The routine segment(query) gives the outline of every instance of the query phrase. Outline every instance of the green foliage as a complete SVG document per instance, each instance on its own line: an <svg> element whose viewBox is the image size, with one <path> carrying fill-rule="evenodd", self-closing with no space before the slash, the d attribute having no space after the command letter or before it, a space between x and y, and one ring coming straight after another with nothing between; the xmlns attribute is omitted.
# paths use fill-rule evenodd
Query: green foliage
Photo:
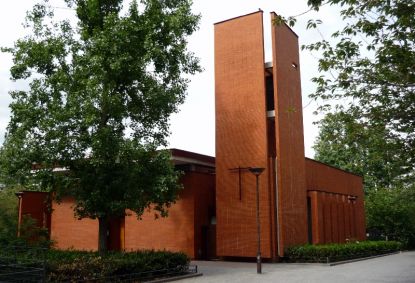
<svg viewBox="0 0 415 283"><path fill-rule="evenodd" d="M178 182L179 175L175 171L168 151L160 151L156 149L166 146L166 138L169 133L169 118L184 100L188 82L187 75L200 71L198 60L187 49L187 39L197 28L199 16L191 14L191 0L162 1L154 0L132 1L127 12L121 12L122 0L66 0L67 5L75 10L78 17L77 26L72 26L69 21L54 22L53 11L46 1L37 5L28 13L26 27L32 30L31 34L17 41L14 47L1 49L13 55L14 64L11 68L12 80L30 79L30 91L12 91L11 117L1 154L1 169L8 178L23 185L28 189L55 191L58 199L64 195L73 195L76 200L75 212L80 217L100 218L100 239L105 236L105 223L110 217L123 215L126 209L134 210L139 216L153 203L157 215L166 216L167 208L175 201L179 188ZM55 172L57 167L61 169L60 173ZM32 172L33 164L37 170ZM100 241L100 247L105 241Z"/></svg>
<svg viewBox="0 0 415 283"><path fill-rule="evenodd" d="M415 29L415 2L410 0L372 1L338 0L308 0L309 7L316 10L324 4L339 5L344 26L332 34L330 39L324 38L302 48L320 54L319 67L320 74L313 79L317 86L311 97L324 102L318 111L329 114L320 122L320 134L315 146L316 156L319 160L362 175L365 179L367 226L369 230L385 237L399 240L409 246L413 246L414 216L413 196L415 176L415 110ZM318 28L317 24L310 23L307 28Z"/></svg>
<svg viewBox="0 0 415 283"><path fill-rule="evenodd" d="M397 158L401 158L401 162L414 176L415 152L415 108L415 32L413 28L415 24L415 2L410 0L372 1L337 0L308 0L310 8L317 10L321 6L327 4L340 6L342 19L345 24L341 29L333 33L330 39L325 38L317 42L303 46L303 48L320 54L319 65L320 74L313 79L317 86L316 90L310 97L326 102L318 109L324 112L332 110L334 104L337 112L341 111L353 116L357 124L362 125L368 135L375 136L378 141L384 137L387 148L392 144L393 152L385 150ZM319 28L314 24L309 24L308 28ZM357 139L357 143L366 143ZM390 161L385 159L385 163Z"/></svg>
<svg viewBox="0 0 415 283"><path fill-rule="evenodd" d="M17 228L18 212L17 210L18 200L15 194L18 190L18 188L12 188L4 187L0 192L0 244L8 242L16 238L17 234Z"/></svg>
<svg viewBox="0 0 415 283"><path fill-rule="evenodd" d="M410 184L414 181L414 177L412 167L407 164L406 153L401 152L402 143L399 138L390 137L391 134L385 124L372 122L373 123L364 123L355 118L351 113L341 112L329 113L319 123L320 131L314 145L315 154L315 158L320 161L360 175L364 177L364 183L366 191L378 188L393 187L401 186L405 184Z"/></svg>
<svg viewBox="0 0 415 283"><path fill-rule="evenodd" d="M52 282L70 281L73 282L84 280L91 280L95 278L117 276L150 271L176 268L185 271L190 261L188 257L182 253L176 253L164 251L117 252L110 252L104 255L93 252L66 251L51 250L47 252L47 272L48 280Z"/></svg>
<svg viewBox="0 0 415 283"><path fill-rule="evenodd" d="M48 248L52 245L52 241L49 240L49 232L47 228L39 227L39 223L29 215L23 215L20 225L19 230L19 237L14 236L14 237L10 239L10 244L13 245L28 246L33 248L38 247Z"/></svg>
<svg viewBox="0 0 415 283"><path fill-rule="evenodd" d="M320 123L320 132L314 147L316 153L315 158L320 161L362 175L364 179L366 196L365 203L367 229L371 237L375 239L388 239L400 241L408 248L415 248L415 189L413 185L414 177L412 169L407 163L400 149L399 139L390 139L386 133L388 132L384 125L379 125L376 129L358 121L348 113L339 112L332 114L328 114Z"/></svg>
<svg viewBox="0 0 415 283"><path fill-rule="evenodd" d="M20 225L20 237L17 237L18 233L18 199L15 194L16 192L20 191L20 187L7 187L0 191L0 246L24 246L29 245L33 247L38 246L47 247L51 245L49 239L47 230L39 227L34 219L27 215L23 216Z"/></svg>
<svg viewBox="0 0 415 283"><path fill-rule="evenodd" d="M410 188L380 189L369 193L366 199L365 205L367 220L367 227L371 235L374 234L374 237L385 238L402 242L407 248L415 248L415 188Z"/></svg>
<svg viewBox="0 0 415 283"><path fill-rule="evenodd" d="M398 251L402 248L402 244L400 242L392 241L363 241L365 242L360 242L340 244L307 245L298 246L294 246L287 249L286 256L289 261L302 262L328 262L351 259L355 258L373 256Z"/></svg>
<svg viewBox="0 0 415 283"><path fill-rule="evenodd" d="M400 149L399 139L390 139L386 133L388 132L384 125L379 124L376 129L358 121L348 113L339 112L334 114L328 114L320 123L320 132L314 147L316 152L315 159L361 175L364 179L366 195L365 203L367 228L371 237L378 239L390 239L399 241L409 248L415 247L415 189L413 185L414 177L412 169L407 163Z"/></svg>
<svg viewBox="0 0 415 283"><path fill-rule="evenodd" d="M291 17L286 18L280 15L276 15L275 19L273 20L273 24L278 25L287 24L291 27L293 27L295 25L296 21L296 17L293 16Z"/></svg>
<svg viewBox="0 0 415 283"><path fill-rule="evenodd" d="M109 252L105 254L100 254L96 252L80 251L68 251L48 249L38 247L19 245L21 246L2 246L0 250L0 261L9 263L11 262L27 266L42 267L45 263L47 280L49 282L77 282L97 279L108 278L106 282L117 282L117 277L119 277L146 272L143 276L156 276L161 277L169 275L166 269L175 269L178 273L187 271L190 260L184 253L177 253L165 251L157 251L149 250L133 252Z"/></svg>

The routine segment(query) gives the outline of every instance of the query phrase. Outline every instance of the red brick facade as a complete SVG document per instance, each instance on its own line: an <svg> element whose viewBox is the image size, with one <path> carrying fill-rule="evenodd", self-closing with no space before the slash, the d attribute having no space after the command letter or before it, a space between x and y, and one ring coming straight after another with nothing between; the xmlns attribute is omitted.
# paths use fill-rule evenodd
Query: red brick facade
<svg viewBox="0 0 415 283"><path fill-rule="evenodd" d="M49 204L49 195L41 192L34 192L21 192L16 194L18 198L18 234L20 234L20 227L23 221L24 217L28 216L32 218L37 226L41 228L45 228L50 230L51 225L51 221L48 204Z"/></svg>
<svg viewBox="0 0 415 283"><path fill-rule="evenodd" d="M230 257L255 257L257 249L256 189L255 176L249 172L249 167L260 167L265 169L259 178L259 201L261 233L261 252L263 257L274 260L283 255L286 248L296 244L342 242L355 239L365 240L364 200L362 178L352 174L304 157L304 147L299 56L297 35L286 25L272 26L272 41L273 63L264 63L263 15L261 11L215 24L216 158L174 149L172 153L174 164L186 172L181 181L184 187L179 196L179 200L170 209L168 218L155 219L152 211L146 212L139 221L134 213L127 211L125 217L111 220L108 243L110 248L115 250L162 249L184 252L193 258ZM74 217L73 209L74 199L66 198L60 203L52 202L52 215L45 216L46 195L42 199L34 198L32 193L24 192L20 199L20 217L24 214L32 214L50 229L50 235L59 249L71 248L96 251L98 240L98 224L96 220L88 219L79 220Z"/></svg>
<svg viewBox="0 0 415 283"><path fill-rule="evenodd" d="M135 214L131 213L127 213L125 220L125 250L150 249L161 250L180 251L184 252L193 258L206 258L205 252L205 248L201 242L203 227L209 227L210 222L209 211L214 211L214 175L208 173L194 172L189 172L181 179L184 189L180 194L179 199L176 204L171 207L168 217L155 220L154 214L150 212L143 215L142 220L138 220Z"/></svg>
<svg viewBox="0 0 415 283"><path fill-rule="evenodd" d="M273 61L272 66L275 108L275 127L276 153L275 157L277 172L276 176L278 205L277 210L278 219L277 238L277 253L282 257L284 249L288 246L305 243L307 239L307 229L306 210L305 173L304 150L303 123L299 55L297 35L285 24L278 25L272 24L272 41ZM270 18L275 19L276 15L272 13Z"/></svg>
<svg viewBox="0 0 415 283"><path fill-rule="evenodd" d="M348 173L338 169L310 159L306 159L306 181L308 193L308 197L311 204L312 243L346 242L348 240L365 240L365 233L364 198L362 181L362 177Z"/></svg>
<svg viewBox="0 0 415 283"><path fill-rule="evenodd" d="M51 239L56 247L60 249L94 250L97 250L98 246L98 221L91 219L79 219L75 217L73 208L74 202L72 198L65 198L59 203L53 200L52 204L51 227L50 233Z"/></svg>
<svg viewBox="0 0 415 283"><path fill-rule="evenodd" d="M111 219L108 234L108 245L110 250L130 250L148 249L178 251L184 252L192 258L206 258L215 256L215 225L211 223L215 218L215 189L214 158L180 150L172 149L173 162L186 173L181 179L183 188L176 203L170 208L168 217L155 219L154 214L150 209L138 220L136 214L130 211L126 211L126 216L118 219ZM37 192L23 192L19 199L19 208L21 215L31 215L43 227L50 229L50 237L57 249L98 250L98 221L94 219L79 219L75 217L73 207L75 202L73 198L67 197L58 202L50 201L49 194ZM50 204L51 210L47 209Z"/></svg>
<svg viewBox="0 0 415 283"><path fill-rule="evenodd" d="M244 257L255 257L257 247L255 177L246 169L250 167L261 167L265 169L260 177L259 202L261 231L261 253L263 257L274 259L284 255L284 250L289 246L308 243L344 242L348 239L364 239L365 224L364 219L362 178L304 158L304 145L299 56L297 35L285 24L277 25L271 23L272 43L272 62L264 63L263 12L253 13L215 24L215 85L216 107L216 150L217 254L221 256ZM270 18L275 19L276 15L272 13Z"/></svg>
<svg viewBox="0 0 415 283"><path fill-rule="evenodd" d="M266 167L268 162L267 151L267 122L265 112L265 80L262 13L255 13L220 23L215 25L215 53L216 141L216 159L217 247L217 255L222 256L231 256L240 257L248 255L255 256L257 247L256 230L256 204L255 177L244 169L240 171L235 168L260 167ZM261 242L263 246L263 256L270 257L271 235L269 200L271 199L267 184L268 170L262 174L259 191L260 195Z"/></svg>

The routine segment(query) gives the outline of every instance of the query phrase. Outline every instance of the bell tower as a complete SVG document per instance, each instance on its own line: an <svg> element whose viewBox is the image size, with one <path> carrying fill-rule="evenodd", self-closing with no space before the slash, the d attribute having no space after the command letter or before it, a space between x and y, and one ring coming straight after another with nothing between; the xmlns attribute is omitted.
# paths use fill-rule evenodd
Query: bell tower
<svg viewBox="0 0 415 283"><path fill-rule="evenodd" d="M259 198L261 233L261 252L263 257L273 259L283 255L284 248L290 245L307 243L307 223L304 150L298 41L297 35L285 24L279 25L272 24L273 63L264 62L263 12L260 11L215 24L215 90L216 122L216 158L217 252L218 256L240 257L255 257L257 245L256 220L256 190L255 177L247 170L252 167L261 167L266 169L260 176L259 189ZM276 15L272 13L270 18L274 19Z"/></svg>

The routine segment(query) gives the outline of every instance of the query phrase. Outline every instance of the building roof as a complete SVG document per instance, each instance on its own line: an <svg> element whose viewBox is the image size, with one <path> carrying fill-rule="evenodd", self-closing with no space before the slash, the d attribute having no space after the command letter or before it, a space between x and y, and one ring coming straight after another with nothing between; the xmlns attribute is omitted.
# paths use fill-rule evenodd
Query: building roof
<svg viewBox="0 0 415 283"><path fill-rule="evenodd" d="M172 155L172 159L173 161L176 165L185 164L193 164L207 166L211 167L215 167L215 157L210 156L192 152L173 148L171 149L170 150Z"/></svg>
<svg viewBox="0 0 415 283"><path fill-rule="evenodd" d="M345 173L357 176L363 178L363 176L353 172L346 170L340 168L323 162L316 160L311 158L305 157L305 159L313 162L319 163L326 166L331 168L334 169L341 171Z"/></svg>

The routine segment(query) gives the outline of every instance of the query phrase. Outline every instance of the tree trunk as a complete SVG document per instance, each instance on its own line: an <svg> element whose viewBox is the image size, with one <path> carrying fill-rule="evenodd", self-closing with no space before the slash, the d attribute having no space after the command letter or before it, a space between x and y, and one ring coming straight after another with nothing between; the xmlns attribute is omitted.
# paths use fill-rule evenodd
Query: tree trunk
<svg viewBox="0 0 415 283"><path fill-rule="evenodd" d="M108 218L106 217L100 217L98 218L99 224L99 235L98 250L100 254L107 252L108 248L108 240L107 242L109 224L108 223Z"/></svg>

